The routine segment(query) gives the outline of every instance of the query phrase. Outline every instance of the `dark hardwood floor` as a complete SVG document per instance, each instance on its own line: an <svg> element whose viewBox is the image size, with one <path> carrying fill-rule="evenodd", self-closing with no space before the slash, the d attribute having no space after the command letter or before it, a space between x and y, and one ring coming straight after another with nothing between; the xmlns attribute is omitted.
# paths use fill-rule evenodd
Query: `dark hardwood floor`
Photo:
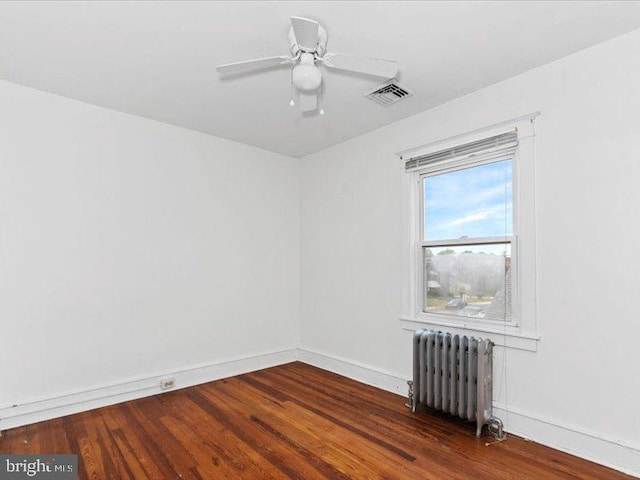
<svg viewBox="0 0 640 480"><path fill-rule="evenodd" d="M192 480L241 479L466 479L482 480L515 479L628 479L632 477L552 449L512 436L505 442L497 443L488 434L481 440L475 439L475 426L443 415L414 415L407 410L401 397L301 363L293 363L257 372L6 431L0 441L0 453L78 453L81 479Z"/></svg>

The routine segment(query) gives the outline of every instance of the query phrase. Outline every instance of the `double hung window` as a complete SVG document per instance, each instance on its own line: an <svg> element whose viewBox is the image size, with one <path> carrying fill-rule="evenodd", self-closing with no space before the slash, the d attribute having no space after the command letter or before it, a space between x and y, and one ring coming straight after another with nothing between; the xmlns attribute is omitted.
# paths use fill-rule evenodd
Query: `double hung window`
<svg viewBox="0 0 640 480"><path fill-rule="evenodd" d="M408 249L403 258L406 272L405 299L406 309L401 318L403 328L411 330L425 327L463 334L471 333L490 337L497 344L534 351L538 339L536 322L535 141L534 119L539 115L535 113L496 125L398 153L404 162L406 174L406 206L404 220Z"/></svg>
<svg viewBox="0 0 640 480"><path fill-rule="evenodd" d="M456 148L415 159L408 165L418 167L420 227L419 231L420 297L422 312L426 313L503 322L512 322L514 253L515 249L513 185L514 157L517 146L517 136L514 132L467 144Z"/></svg>

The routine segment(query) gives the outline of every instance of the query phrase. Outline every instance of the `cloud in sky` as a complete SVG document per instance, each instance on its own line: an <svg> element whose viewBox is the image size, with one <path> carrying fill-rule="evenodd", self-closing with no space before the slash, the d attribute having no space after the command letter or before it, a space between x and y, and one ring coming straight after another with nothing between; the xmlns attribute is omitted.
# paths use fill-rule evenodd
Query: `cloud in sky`
<svg viewBox="0 0 640 480"><path fill-rule="evenodd" d="M457 218L444 225L444 227L453 227L461 225L472 222L476 222L486 220L492 217L497 215L503 217L505 208L504 205L499 205L489 209L485 209L481 211L464 216L460 218Z"/></svg>
<svg viewBox="0 0 640 480"><path fill-rule="evenodd" d="M454 226L461 225L466 223L478 221L486 219L489 214L485 212L477 213L465 216L461 218L456 219L452 221L447 224L449 226Z"/></svg>

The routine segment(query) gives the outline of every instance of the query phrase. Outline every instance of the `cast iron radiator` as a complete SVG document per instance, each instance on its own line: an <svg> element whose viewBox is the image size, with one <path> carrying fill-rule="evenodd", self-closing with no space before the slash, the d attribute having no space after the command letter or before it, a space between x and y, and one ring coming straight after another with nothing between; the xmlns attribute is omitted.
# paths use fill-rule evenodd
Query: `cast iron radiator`
<svg viewBox="0 0 640 480"><path fill-rule="evenodd" d="M492 384L493 344L490 340L464 336L424 329L416 330L413 340L413 382L409 381L409 406L415 414L425 407L442 411L477 423L476 436L480 437L483 425L487 424L491 433L500 439L504 438L501 421L492 416Z"/></svg>

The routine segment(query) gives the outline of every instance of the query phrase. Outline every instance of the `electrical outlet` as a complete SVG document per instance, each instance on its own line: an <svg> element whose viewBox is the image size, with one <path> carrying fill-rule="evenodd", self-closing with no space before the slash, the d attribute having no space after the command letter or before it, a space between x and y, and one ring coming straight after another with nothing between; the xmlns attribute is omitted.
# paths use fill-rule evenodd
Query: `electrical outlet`
<svg viewBox="0 0 640 480"><path fill-rule="evenodd" d="M175 387L175 378L173 377L167 377L169 378L162 379L160 382L160 386L162 390L166 390L171 389Z"/></svg>

